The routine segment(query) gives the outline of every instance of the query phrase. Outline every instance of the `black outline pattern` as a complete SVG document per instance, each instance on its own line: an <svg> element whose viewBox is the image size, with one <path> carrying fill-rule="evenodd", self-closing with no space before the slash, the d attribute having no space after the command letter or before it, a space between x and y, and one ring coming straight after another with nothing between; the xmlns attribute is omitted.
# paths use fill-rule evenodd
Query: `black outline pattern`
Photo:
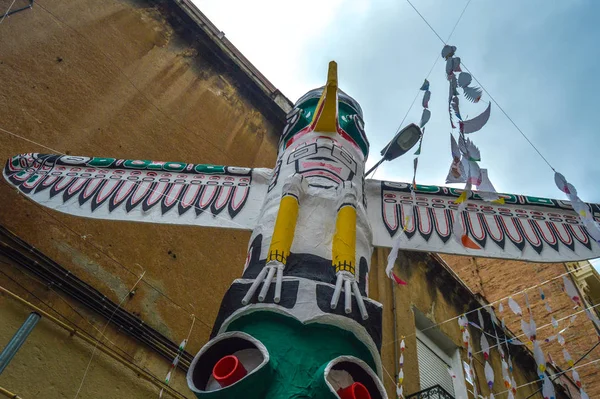
<svg viewBox="0 0 600 399"><path fill-rule="evenodd" d="M575 252L575 242L579 243L591 251L593 240L567 201L511 195L504 195L507 205L491 204L476 198L469 200L469 206L461 213L462 223L468 235L483 248L489 247L491 241L503 251L506 247L506 241L510 242L521 252L529 245L539 256L546 246L559 253L561 245ZM409 240L418 232L425 241L429 241L434 231L441 241L446 244L452 234L452 230L457 207L453 200L460 196L460 191L444 187L422 186L423 190L416 190L416 201L412 209L412 223L406 227L405 233ZM409 184L381 182L381 218L391 238L405 228L405 213L413 203ZM600 204L589 204L594 213L600 209Z"/></svg>
<svg viewBox="0 0 600 399"><path fill-rule="evenodd" d="M162 216L175 208L179 217L195 207L197 217L204 212L217 216L225 210L233 220L247 202L252 181L252 169L244 168L214 167L216 172L200 173L196 171L213 166L174 163L181 171L160 170L131 166L133 162L125 160L113 160L105 166L99 167L90 164L90 158L39 154L22 154L11 159L5 164L4 173L7 180L23 193L33 197L44 191L48 190L49 199L62 194L63 204L76 197L79 206L89 204L91 214L107 203L109 213L122 206L127 213L139 207L146 213L159 206Z"/></svg>

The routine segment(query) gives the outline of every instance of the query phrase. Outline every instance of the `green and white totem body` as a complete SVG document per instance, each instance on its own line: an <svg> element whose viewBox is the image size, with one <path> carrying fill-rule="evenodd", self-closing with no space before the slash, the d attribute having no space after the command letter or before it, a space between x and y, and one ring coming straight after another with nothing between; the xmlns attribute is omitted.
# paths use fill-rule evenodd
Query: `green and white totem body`
<svg viewBox="0 0 600 399"><path fill-rule="evenodd" d="M213 333L213 338L195 358L188 374L188 384L199 398L210 397L228 398L241 395L262 398L348 398L387 398L381 382L381 305L367 298L367 278L372 248L372 234L366 210L364 192L364 168L369 145L364 133L360 106L342 91L338 93L335 64L331 64L327 86L309 92L298 101L288 118L288 123L280 141L279 155L257 223L252 235L243 278L236 280L226 294ZM235 373L235 357L245 370L236 383L219 382L220 363L214 362L224 358L223 374ZM212 355L212 346L219 346L218 355ZM235 342L245 342L239 349ZM254 357L250 360L249 349Z"/></svg>
<svg viewBox="0 0 600 399"><path fill-rule="evenodd" d="M409 184L364 179L365 162L369 147L363 128L362 112L358 103L337 88L336 64L331 62L326 86L303 95L288 116L288 121L280 141L277 163L273 170L183 163L60 155L22 154L9 159L3 171L5 179L30 199L58 211L93 218L253 230L242 277L234 281L224 298L209 342L196 355L188 373L188 385L198 398L365 398L382 399L387 397L381 381L381 305L368 298L368 272L373 246L395 246L401 249L545 262L573 261L600 257L600 246L591 236L568 201L503 194L504 204L486 202L475 192L463 212L455 203L463 191L446 187L417 185L413 193ZM454 223L460 223L473 245L464 247L459 239L453 239ZM600 205L589 204L592 215L600 221Z"/></svg>

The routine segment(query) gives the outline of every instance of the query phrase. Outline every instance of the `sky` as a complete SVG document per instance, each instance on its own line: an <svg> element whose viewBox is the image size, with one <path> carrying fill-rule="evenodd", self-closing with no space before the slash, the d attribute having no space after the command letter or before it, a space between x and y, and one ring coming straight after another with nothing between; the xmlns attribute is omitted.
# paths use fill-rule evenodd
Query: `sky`
<svg viewBox="0 0 600 399"><path fill-rule="evenodd" d="M440 54L443 44L407 2L402 0L304 0L300 2L273 0L195 0L196 5L261 72L293 103L305 92L325 84L328 61L337 60L340 87L360 103L364 111L365 129L372 145L367 167L379 160L379 152L394 135L434 62L438 61L429 78L432 94L430 105L432 116L426 128L417 176L418 184L443 185L451 162L447 105L448 84ZM509 0L500 2L489 0L472 0L448 43L457 47L456 54L557 171L561 172L578 190L579 195L585 202L600 202L600 86L598 41L600 37L600 27L595 16L600 15L600 2L593 0L532 1ZM553 171L493 103L490 121L482 130L470 136L481 151L481 167L487 168L490 179L498 191L562 199L566 199L554 184ZM447 39L468 1L413 0L413 4L443 39ZM409 182L412 178L412 151L403 157L383 164L375 173L376 179ZM461 114L471 119L485 109L490 98L485 92L479 104L461 101ZM419 122L422 110L420 93L404 124Z"/></svg>

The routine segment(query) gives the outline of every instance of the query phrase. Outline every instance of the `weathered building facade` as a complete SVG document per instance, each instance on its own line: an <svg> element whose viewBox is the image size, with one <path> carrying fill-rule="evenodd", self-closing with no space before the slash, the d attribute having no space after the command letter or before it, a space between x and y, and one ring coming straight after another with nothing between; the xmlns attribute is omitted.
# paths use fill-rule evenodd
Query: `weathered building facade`
<svg viewBox="0 0 600 399"><path fill-rule="evenodd" d="M0 105L4 111L0 129L0 159L21 153L39 152L273 168L277 145L291 103L268 82L191 3L184 1L117 0L104 2L66 0L52 3L36 2L32 8L10 16L0 27ZM190 336L179 367L185 369L196 352L207 340L223 295L244 264L249 233L242 231L84 219L50 211L31 202L4 183L0 184L0 223L1 227L0 285L11 292L0 295L0 342L7 342L34 306L45 312L38 326L0 378L0 386L27 399L34 397L147 398L166 388L165 395L193 398L179 369L168 390L162 383L180 342ZM389 398L395 395L400 339L405 339L403 392L406 396L437 384L456 398L472 397L473 383L483 395L488 395L481 354L475 354L476 381L465 382L463 361L467 359L456 317L484 304L472 292L491 300L520 288L506 286L485 290L462 273L470 273L469 258L449 258L450 268L439 257L420 253L402 253L396 264L408 287L394 287L384 273L388 250L376 249L369 279L370 296L384 305L382 339L383 379ZM536 380L535 362L526 348L515 348L515 380L519 386ZM497 353L490 360L496 372L494 392L505 392ZM540 389L537 383L519 389L519 397L526 397ZM457 378L433 373L428 366L451 369ZM477 349L478 331L471 331ZM429 352L434 356L431 363L424 363ZM451 270L456 270L466 285Z"/></svg>
<svg viewBox="0 0 600 399"><path fill-rule="evenodd" d="M175 2L129 1L95 2L34 3L33 8L10 16L0 26L0 73L3 86L0 102L5 111L1 127L5 130L0 137L1 159L23 152L51 152L208 163L262 167L272 166L288 102L212 27ZM248 237L247 232L121 223L77 218L39 208L2 183L0 187L0 224L116 303L122 307L178 345L188 334L195 314L195 321L187 351L194 354L207 339L223 293L243 265ZM48 397L75 397L93 348L43 319L27 344L0 378L0 385L12 389L25 398L36 397L41 391ZM50 308L42 306L34 295L94 337L100 332L108 319L90 312L39 277L30 278L25 270L1 264L1 285L57 316ZM157 390L97 350L80 392L80 397L148 397ZM104 331L109 345L115 344L163 381L172 359L161 358L110 326ZM2 343L7 342L29 310L2 296ZM177 390L190 397L181 370L172 383ZM127 295L143 272L145 277L135 286L135 296ZM2 2L5 10L11 2Z"/></svg>
<svg viewBox="0 0 600 399"><path fill-rule="evenodd" d="M593 322L586 317L585 307L598 314L599 309L594 301L598 294L597 287L600 282L598 275L589 262L545 264L443 255L442 257L474 293L494 302L506 297L507 293L521 293L513 297L524 309L526 303L523 290L531 286L540 285L551 307L552 312L548 312L540 296L539 287L526 291L532 310L532 314L538 326L538 340L543 341L560 333L565 341L563 346L555 339L550 342L545 342L542 347L552 361L562 370L567 370L569 366L563 355L563 349L567 350L574 361L581 359L580 364L597 361L600 357L597 332ZM600 396L600 361L577 369L584 387L590 397ZM558 277L565 274L571 278L581 290L582 304L578 308L564 291L562 278ZM507 309L504 313L497 316L504 318L507 326L518 335L523 335L521 327L521 318ZM557 327L552 327L552 316L557 322ZM494 307L498 310L498 302ZM576 392L570 392L576 397ZM572 315L577 317L571 320Z"/></svg>

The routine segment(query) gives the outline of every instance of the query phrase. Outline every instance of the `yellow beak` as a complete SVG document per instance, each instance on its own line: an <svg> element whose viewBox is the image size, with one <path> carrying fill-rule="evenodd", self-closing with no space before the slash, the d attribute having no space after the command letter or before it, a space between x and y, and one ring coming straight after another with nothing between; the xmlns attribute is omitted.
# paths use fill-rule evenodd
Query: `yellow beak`
<svg viewBox="0 0 600 399"><path fill-rule="evenodd" d="M330 61L328 69L328 76L327 83L320 98L311 124L314 126L314 130L320 132L336 133L338 125L338 96L337 91L338 87L337 76L337 63L334 61Z"/></svg>

